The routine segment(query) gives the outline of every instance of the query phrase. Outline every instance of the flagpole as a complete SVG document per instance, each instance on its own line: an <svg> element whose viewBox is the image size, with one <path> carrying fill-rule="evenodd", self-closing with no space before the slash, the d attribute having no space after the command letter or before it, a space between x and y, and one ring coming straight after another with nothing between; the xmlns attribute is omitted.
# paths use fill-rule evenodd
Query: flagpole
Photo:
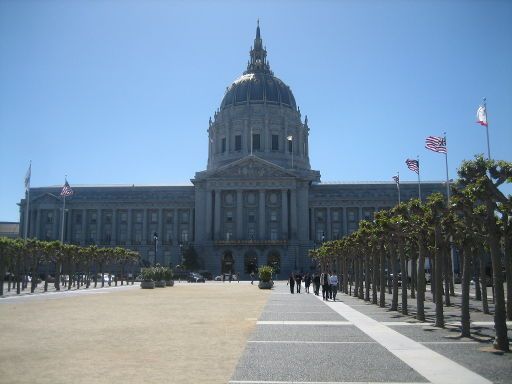
<svg viewBox="0 0 512 384"><path fill-rule="evenodd" d="M487 138L488 156L488 160L491 160L490 149L489 133L488 124L489 126L488 120L489 122L488 117L486 103L486 98L484 97L483 99L484 107L486 122L486 134Z"/></svg>
<svg viewBox="0 0 512 384"><path fill-rule="evenodd" d="M253 153L253 134L252 127L251 125L250 132L250 155L254 154Z"/></svg>
<svg viewBox="0 0 512 384"><path fill-rule="evenodd" d="M26 241L28 234L28 229L29 221L28 223L29 217L29 209L30 189L30 185L26 190L26 205L24 229L24 238Z"/></svg>
<svg viewBox="0 0 512 384"><path fill-rule="evenodd" d="M31 169L31 162L30 160L29 168L28 172L25 178L26 196L26 206L25 217L24 222L25 220L24 227L24 239L26 240L28 235L29 217L29 211L30 189Z"/></svg>
<svg viewBox="0 0 512 384"><path fill-rule="evenodd" d="M398 202L400 205L401 201L400 190L400 185L399 172L397 172L398 181L397 185L398 193Z"/></svg>
<svg viewBox="0 0 512 384"><path fill-rule="evenodd" d="M61 243L64 243L64 234L65 222L64 224L65 218L65 205L66 195L61 193L61 194L63 197L62 217L61 222L61 235L60 237ZM65 181L65 186L67 182L67 176L66 174Z"/></svg>
<svg viewBox="0 0 512 384"><path fill-rule="evenodd" d="M447 153L448 155L447 139L446 132L444 132L444 142L446 150L445 151L445 160L446 178L446 182L447 204L448 209L450 205L450 190L449 181L448 164ZM456 282L455 281L455 251L453 241L453 237L454 236L450 235L450 251L452 267L451 269L452 275L452 283Z"/></svg>
<svg viewBox="0 0 512 384"><path fill-rule="evenodd" d="M419 155L417 156L418 170L418 183L419 199L421 203L421 185L420 174L420 170Z"/></svg>

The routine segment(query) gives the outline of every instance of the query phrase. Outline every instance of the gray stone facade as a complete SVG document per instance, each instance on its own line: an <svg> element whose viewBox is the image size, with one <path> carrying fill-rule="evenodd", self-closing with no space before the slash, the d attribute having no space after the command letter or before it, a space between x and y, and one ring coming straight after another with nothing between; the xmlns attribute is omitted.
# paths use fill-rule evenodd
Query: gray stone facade
<svg viewBox="0 0 512 384"><path fill-rule="evenodd" d="M397 202L397 190L395 182L321 184L319 171L311 170L308 151L309 130L307 116L303 121L290 88L273 75L267 62L258 26L247 71L228 88L220 107L209 124L208 169L196 173L191 186L180 187L176 186L154 187L147 186L73 187L74 194L66 200L64 241L81 245L122 246L139 251L144 260L176 265L181 264L183 247L193 246L198 255L202 269L211 271L214 275L231 271L240 273L242 278L248 278L250 271L257 266L268 264L274 265L282 278L293 270L309 271L312 265L307 252L323 241L340 238L356 230L361 219L371 219L376 211L394 206ZM30 189L29 236L45 240L59 239L62 227L62 199L59 186ZM401 198L405 200L419 196L417 183L401 183ZM434 191L445 193L444 183L422 183L423 198ZM20 202L20 233L24 232L24 216L25 199ZM155 251L154 233L158 233L158 246Z"/></svg>

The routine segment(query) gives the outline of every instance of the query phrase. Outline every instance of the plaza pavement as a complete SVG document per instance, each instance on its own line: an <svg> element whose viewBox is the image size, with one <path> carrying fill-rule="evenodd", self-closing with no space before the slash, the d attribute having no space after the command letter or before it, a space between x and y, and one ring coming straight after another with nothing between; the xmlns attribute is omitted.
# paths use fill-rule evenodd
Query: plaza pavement
<svg viewBox="0 0 512 384"><path fill-rule="evenodd" d="M338 294L338 302L325 302L312 294L290 294L286 282L278 281L272 291L261 290L247 282L235 283L209 282L205 284L178 283L173 288L142 290L136 285L38 294L10 295L0 299L0 383L110 383L116 381L127 383L229 383L234 384L343 383L512 383L512 354L492 354L492 316L480 313L480 303L472 301L473 339L458 339L457 323L460 319L459 298L453 298L454 305L446 310L447 329L434 328L428 321L433 320L433 303L426 303L427 323L418 323L410 316L405 316L343 294ZM414 314L415 300L409 300L410 312Z"/></svg>

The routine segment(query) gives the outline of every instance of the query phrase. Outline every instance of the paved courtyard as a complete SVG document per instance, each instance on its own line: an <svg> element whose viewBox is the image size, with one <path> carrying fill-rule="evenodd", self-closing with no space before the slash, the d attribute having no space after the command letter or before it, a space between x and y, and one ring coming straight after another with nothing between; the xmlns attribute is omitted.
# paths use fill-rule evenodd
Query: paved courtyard
<svg viewBox="0 0 512 384"><path fill-rule="evenodd" d="M429 323L418 323L412 318L340 293L336 302L326 302L312 294L290 294L285 282L277 282L272 291L264 291L246 282L235 283L210 282L205 284L178 283L174 288L142 290L136 285L120 287L7 297L0 299L0 383L42 383L87 382L104 383L118 381L125 383L229 383L233 384L344 383L512 383L512 354L492 353L492 316L481 313L478 302L472 302L474 310L472 314L474 338L464 339L458 337L457 324L460 311L455 297L453 307L444 309L448 325L446 329L435 328ZM432 320L433 304L427 302L426 311ZM410 312L414 314L414 300L410 300Z"/></svg>

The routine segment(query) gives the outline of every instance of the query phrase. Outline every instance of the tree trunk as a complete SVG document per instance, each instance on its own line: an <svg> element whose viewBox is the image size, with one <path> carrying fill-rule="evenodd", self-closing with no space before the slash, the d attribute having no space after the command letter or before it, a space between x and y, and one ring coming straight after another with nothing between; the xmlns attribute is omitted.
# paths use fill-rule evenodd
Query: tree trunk
<svg viewBox="0 0 512 384"><path fill-rule="evenodd" d="M6 265L4 261L5 254L0 257L0 280L1 278L0 285L0 296L3 296L4 292L4 279L6 271Z"/></svg>
<svg viewBox="0 0 512 384"><path fill-rule="evenodd" d="M416 299L417 305L417 313L416 318L421 321L425 321L424 304L426 287L425 280L425 265L426 247L423 241L423 237L421 234L418 240L418 264L417 295Z"/></svg>
<svg viewBox="0 0 512 384"><path fill-rule="evenodd" d="M461 337L470 337L470 317L469 298L469 294L471 274L471 247L465 246L459 250L462 254L464 262L463 263L462 279L461 316Z"/></svg>
<svg viewBox="0 0 512 384"><path fill-rule="evenodd" d="M103 263L101 263L100 266L101 283L101 287L104 288L104 278L103 267Z"/></svg>
<svg viewBox="0 0 512 384"><path fill-rule="evenodd" d="M507 290L507 320L512 321L512 234L509 225L511 224L507 224L507 226L504 231L505 235L504 242L504 256L506 274ZM508 220L508 216L504 215L503 219L508 223Z"/></svg>
<svg viewBox="0 0 512 384"><path fill-rule="evenodd" d="M385 273L386 259L385 250L383 245L382 244L379 250L380 264L380 277L379 281L380 283L379 302L379 306L383 308L385 307L385 290L386 282Z"/></svg>
<svg viewBox="0 0 512 384"><path fill-rule="evenodd" d="M496 338L494 344L495 348L504 351L509 351L509 344L507 332L505 303L503 283L502 264L501 260L500 241L499 231L494 214L495 208L494 204L490 202L487 202L487 218L488 226L489 246L492 260L493 284L495 299L495 312L494 319L496 334Z"/></svg>
<svg viewBox="0 0 512 384"><path fill-rule="evenodd" d="M412 299L416 298L417 282L417 270L418 272L417 263L417 250L413 248L411 255L411 297Z"/></svg>
<svg viewBox="0 0 512 384"><path fill-rule="evenodd" d="M436 301L436 288L435 284L436 278L436 263L435 256L431 255L430 259L431 265L431 274L430 289L432 297L433 302L435 303Z"/></svg>
<svg viewBox="0 0 512 384"><path fill-rule="evenodd" d="M365 277L364 275L365 289L364 300L366 301L370 301L370 262L369 249L367 249L366 248L364 264L365 262Z"/></svg>
<svg viewBox="0 0 512 384"><path fill-rule="evenodd" d="M38 280L38 264L37 255L33 255L34 259L35 259L32 264L32 268L31 272L32 274L31 287L31 293L34 293L37 286Z"/></svg>
<svg viewBox="0 0 512 384"><path fill-rule="evenodd" d="M480 277L479 279L480 273L479 274L480 268L480 260L477 256L477 252L473 251L472 253L473 273L473 280L475 288L475 298L478 302L482 300L482 293L480 285Z"/></svg>
<svg viewBox="0 0 512 384"><path fill-rule="evenodd" d="M486 264L486 260L485 253L483 249L481 249L480 262L480 281L482 293L482 309L484 314L489 314L488 300L487 293L487 278L485 264Z"/></svg>
<svg viewBox="0 0 512 384"><path fill-rule="evenodd" d="M390 246L390 254L393 278L392 297L392 301L391 308L389 308L393 311L397 311L398 309L398 275L397 268L396 251L393 246Z"/></svg>
<svg viewBox="0 0 512 384"><path fill-rule="evenodd" d="M47 292L48 290L49 271L49 264L46 260L45 267L45 277L44 288L44 292Z"/></svg>
<svg viewBox="0 0 512 384"><path fill-rule="evenodd" d="M60 291L60 282L61 276L60 272L61 270L62 264L59 260L55 265L55 283L54 283L56 291Z"/></svg>
<svg viewBox="0 0 512 384"><path fill-rule="evenodd" d="M445 248L443 256L444 260L443 266L444 272L443 270L444 280L444 287L445 305L447 306L451 306L450 293L450 283L452 272L450 268L450 262L449 248Z"/></svg>
<svg viewBox="0 0 512 384"><path fill-rule="evenodd" d="M391 258L390 256L388 259L387 257L387 272L388 270L387 276L387 280L388 294L392 294L392 280L391 275L392 273Z"/></svg>
<svg viewBox="0 0 512 384"><path fill-rule="evenodd" d="M450 246L449 249L449 256L447 262L449 274L449 295L451 296L455 296L454 285L454 274L452 273L454 270L454 265L453 265L455 254L455 250L454 246ZM462 274L462 270L463 269L459 268L459 273Z"/></svg>
<svg viewBox="0 0 512 384"><path fill-rule="evenodd" d="M435 327L444 327L443 300L442 296L443 294L442 282L443 270L443 251L441 241L441 229L439 224L436 224L435 229L435 287L436 309L436 316Z"/></svg>
<svg viewBox="0 0 512 384"><path fill-rule="evenodd" d="M372 304L378 305L377 304L377 291L378 275L379 271L378 266L378 253L374 250L372 253L372 263L373 267L372 272L373 277L372 280Z"/></svg>
<svg viewBox="0 0 512 384"><path fill-rule="evenodd" d="M21 258L18 256L16 259L16 293L19 294L21 293L21 285L20 287L21 279Z"/></svg>
<svg viewBox="0 0 512 384"><path fill-rule="evenodd" d="M365 278L364 275L364 260L361 256L359 259L359 275L360 273L359 280L359 287L358 298L363 299L364 299L364 291L363 287Z"/></svg>
<svg viewBox="0 0 512 384"><path fill-rule="evenodd" d="M399 255L401 268L402 280L401 288L402 306L402 314L408 315L408 307L407 286L408 280L407 267L407 263L406 256L404 248L403 239L399 239L398 248Z"/></svg>

